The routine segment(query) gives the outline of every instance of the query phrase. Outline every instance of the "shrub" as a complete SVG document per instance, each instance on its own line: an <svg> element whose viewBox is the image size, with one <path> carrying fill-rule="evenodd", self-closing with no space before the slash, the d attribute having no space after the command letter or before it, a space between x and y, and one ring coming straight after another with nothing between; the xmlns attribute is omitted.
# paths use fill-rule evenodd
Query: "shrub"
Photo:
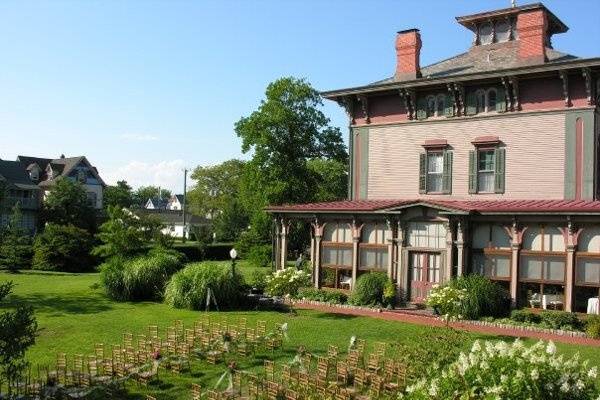
<svg viewBox="0 0 600 400"><path fill-rule="evenodd" d="M333 304L345 304L348 300L348 296L344 293L338 291L330 290L326 290L314 288L301 288L295 297L299 299L303 299L316 301L325 302Z"/></svg>
<svg viewBox="0 0 600 400"><path fill-rule="evenodd" d="M45 226L44 231L35 238L33 249L34 253L32 267L39 270L74 272L79 272L92 271L94 268L94 259L90 254L93 244L92 236L85 230L72 225L58 225L50 223Z"/></svg>
<svg viewBox="0 0 600 400"><path fill-rule="evenodd" d="M371 273L367 273L362 275L357 279L356 286L349 300L351 304L362 306L383 306L387 305L386 300L384 297L384 290L387 284L390 280L386 274L381 272L373 272Z"/></svg>
<svg viewBox="0 0 600 400"><path fill-rule="evenodd" d="M539 315L528 310L522 309L520 310L513 310L510 315L510 319L514 321L522 323L537 324L541 322L541 319Z"/></svg>
<svg viewBox="0 0 600 400"><path fill-rule="evenodd" d="M267 277L267 283L266 290L269 295L276 296L295 295L301 287L310 286L310 276L305 271L292 268L287 268L276 271L271 275Z"/></svg>
<svg viewBox="0 0 600 400"><path fill-rule="evenodd" d="M267 282L266 284L267 275L265 272L258 270L254 270L251 276L250 283L251 287L260 291L264 291L266 287Z"/></svg>
<svg viewBox="0 0 600 400"><path fill-rule="evenodd" d="M271 245L255 245L249 249L247 259L250 265L256 267L266 267L271 265L271 257L272 249Z"/></svg>
<svg viewBox="0 0 600 400"><path fill-rule="evenodd" d="M459 277L451 280L448 285L457 289L466 289L467 295L461 302L461 310L460 314L466 319L476 320L485 316L495 317L495 318L507 316L510 309L510 295L504 288L485 277L477 274L472 274Z"/></svg>
<svg viewBox="0 0 600 400"><path fill-rule="evenodd" d="M109 297L117 300L126 301L157 300L163 297L164 289L171 275L180 269L182 265L178 258L167 253L161 252L157 252L152 255L138 257L133 259L127 259L120 257L112 257L101 265L101 280Z"/></svg>
<svg viewBox="0 0 600 400"><path fill-rule="evenodd" d="M207 260L230 260L229 252L234 245L233 243L212 243L207 245L204 251L204 258ZM187 260L190 262L202 261L202 255L199 247L197 243L190 241L184 243L179 242L174 244L172 248L177 251L185 255Z"/></svg>
<svg viewBox="0 0 600 400"><path fill-rule="evenodd" d="M466 289L460 289L449 286L440 287L438 286L434 286L427 299L427 305L434 308L442 317L446 321L447 325L451 320L462 319L463 317L461 314L462 304L467 297L467 293Z"/></svg>
<svg viewBox="0 0 600 400"><path fill-rule="evenodd" d="M546 310L539 313L541 324L551 329L576 330L582 328L582 323L579 319L575 313L566 312L562 311L554 311Z"/></svg>
<svg viewBox="0 0 600 400"><path fill-rule="evenodd" d="M31 267L32 259L32 242L30 237L25 230L21 228L22 220L22 215L18 204L13 207L13 210L6 227L0 229L0 269L6 269L12 272L22 269L26 269Z"/></svg>
<svg viewBox="0 0 600 400"><path fill-rule="evenodd" d="M586 332L589 337L596 339L600 339L600 316L595 315L588 317L588 318L586 322Z"/></svg>
<svg viewBox="0 0 600 400"><path fill-rule="evenodd" d="M411 400L448 399L482 399L543 400L547 399L572 400L592 400L597 398L600 392L596 385L597 367L589 368L586 361L580 362L578 356L568 359L557 355L555 345L551 342L547 344L541 341L531 347L527 347L517 339L512 345L505 342L475 342L469 354L461 353L457 361L442 371L434 369L430 372L429 377L407 388L406 393L402 398Z"/></svg>
<svg viewBox="0 0 600 400"><path fill-rule="evenodd" d="M185 308L195 310L204 309L206 305L208 289L210 289L219 309L230 309L238 307L242 302L243 296L242 289L244 285L242 276L237 273L232 276L231 268L218 263L208 262L202 262L188 265L182 270L173 275L167 286L165 293L165 302L175 308Z"/></svg>

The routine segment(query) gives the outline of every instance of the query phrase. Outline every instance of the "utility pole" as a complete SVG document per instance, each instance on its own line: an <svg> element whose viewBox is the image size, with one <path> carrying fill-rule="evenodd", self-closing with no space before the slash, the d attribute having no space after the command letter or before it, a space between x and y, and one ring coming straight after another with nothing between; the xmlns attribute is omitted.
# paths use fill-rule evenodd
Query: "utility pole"
<svg viewBox="0 0 600 400"><path fill-rule="evenodd" d="M187 168L184 168L184 179L183 198L183 202L182 206L183 214L183 239L182 237L184 244L186 241L186 205L187 185L187 175L188 171Z"/></svg>

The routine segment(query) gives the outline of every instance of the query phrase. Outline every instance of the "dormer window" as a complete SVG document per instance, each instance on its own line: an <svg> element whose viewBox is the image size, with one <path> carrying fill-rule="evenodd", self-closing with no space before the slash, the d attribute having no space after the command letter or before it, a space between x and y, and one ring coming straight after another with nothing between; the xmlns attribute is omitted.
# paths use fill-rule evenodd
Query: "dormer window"
<svg viewBox="0 0 600 400"><path fill-rule="evenodd" d="M499 42L505 42L510 40L511 32L512 27L511 26L510 22L507 20L499 20L496 24L495 32L496 36L496 41Z"/></svg>
<svg viewBox="0 0 600 400"><path fill-rule="evenodd" d="M435 116L436 110L436 98L433 96L429 96L427 99L427 117L431 117Z"/></svg>
<svg viewBox="0 0 600 400"><path fill-rule="evenodd" d="M424 119L432 117L440 117L445 116L450 117L454 116L453 109L453 97L442 93L435 95L431 95L419 99L417 114L417 119Z"/></svg>
<svg viewBox="0 0 600 400"><path fill-rule="evenodd" d="M82 183L86 182L86 172L83 170L79 170L78 173L77 177L78 181Z"/></svg>
<svg viewBox="0 0 600 400"><path fill-rule="evenodd" d="M486 89L479 89L474 92L471 92L467 97L467 115L473 115L481 113L504 112L506 111L506 105L505 94L503 90L493 87Z"/></svg>
<svg viewBox="0 0 600 400"><path fill-rule="evenodd" d="M493 27L491 22L488 22L481 25L479 31L479 38L480 44L484 45L491 44L493 41Z"/></svg>
<svg viewBox="0 0 600 400"><path fill-rule="evenodd" d="M35 168L30 171L30 179L35 182L39 180L39 171Z"/></svg>

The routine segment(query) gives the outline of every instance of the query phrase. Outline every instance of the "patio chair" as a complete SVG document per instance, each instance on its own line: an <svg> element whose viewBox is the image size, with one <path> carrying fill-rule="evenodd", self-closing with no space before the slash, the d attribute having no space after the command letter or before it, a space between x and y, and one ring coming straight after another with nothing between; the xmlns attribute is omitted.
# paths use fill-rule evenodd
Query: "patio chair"
<svg viewBox="0 0 600 400"><path fill-rule="evenodd" d="M529 300L530 307L533 308L540 308L541 306L541 295L538 293L534 293Z"/></svg>
<svg viewBox="0 0 600 400"><path fill-rule="evenodd" d="M352 281L352 277L347 275L341 275L340 280L340 288L350 290L351 288Z"/></svg>

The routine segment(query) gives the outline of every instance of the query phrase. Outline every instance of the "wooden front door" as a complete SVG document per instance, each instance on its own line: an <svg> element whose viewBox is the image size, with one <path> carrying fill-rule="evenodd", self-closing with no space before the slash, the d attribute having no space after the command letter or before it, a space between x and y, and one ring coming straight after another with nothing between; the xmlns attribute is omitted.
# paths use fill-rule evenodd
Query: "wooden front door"
<svg viewBox="0 0 600 400"><path fill-rule="evenodd" d="M440 282L441 261L441 257L439 253L420 252L410 252L410 263L411 278L410 297L411 301L417 303L422 303L425 301L432 286Z"/></svg>

